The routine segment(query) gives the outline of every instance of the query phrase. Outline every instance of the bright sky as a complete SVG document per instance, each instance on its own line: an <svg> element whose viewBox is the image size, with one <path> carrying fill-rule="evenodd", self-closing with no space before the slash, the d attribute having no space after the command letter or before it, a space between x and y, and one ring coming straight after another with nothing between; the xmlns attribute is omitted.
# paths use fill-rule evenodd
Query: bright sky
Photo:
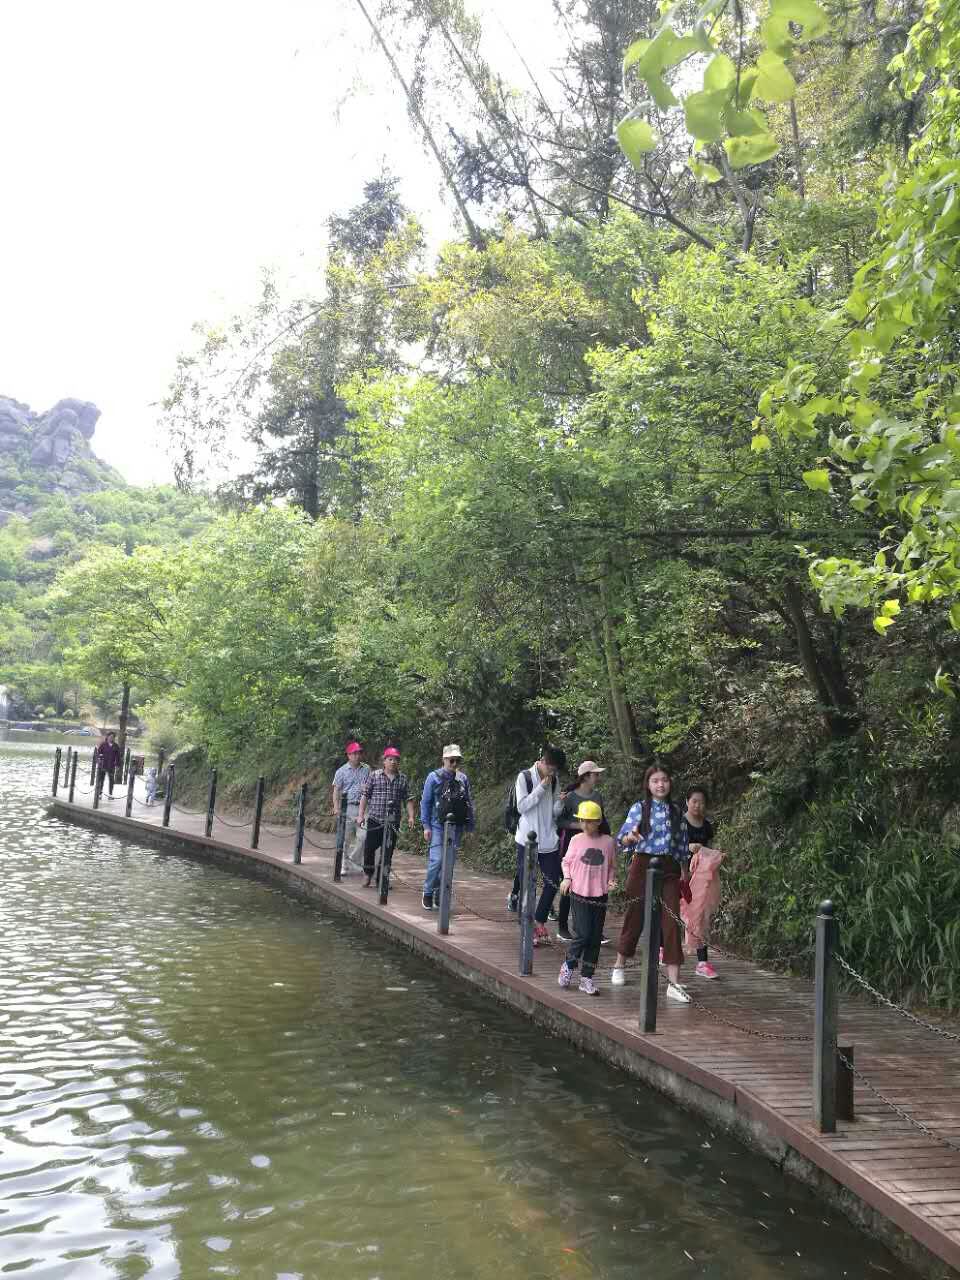
<svg viewBox="0 0 960 1280"><path fill-rule="evenodd" d="M305 279L321 257L326 217L353 204L384 161L402 178L402 196L437 239L454 227L439 197L440 177L408 123L404 104L353 0L172 0L149 6L117 0L34 0L3 6L4 69L0 81L4 206L0 221L0 392L42 411L67 395L95 401L102 410L93 449L135 484L169 480L171 473L156 427L156 410L195 321L215 322L255 300L261 267L269 265L291 282ZM496 64L519 83L521 75L500 23L530 62L542 68L552 24L550 0L475 0Z"/></svg>

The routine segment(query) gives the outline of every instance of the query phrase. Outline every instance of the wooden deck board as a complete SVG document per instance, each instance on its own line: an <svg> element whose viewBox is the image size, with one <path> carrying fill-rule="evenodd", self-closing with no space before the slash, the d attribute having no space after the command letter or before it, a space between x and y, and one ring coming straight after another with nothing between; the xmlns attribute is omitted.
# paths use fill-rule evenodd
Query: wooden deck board
<svg viewBox="0 0 960 1280"><path fill-rule="evenodd" d="M638 1027L638 965L631 964L626 987L612 988L609 977L619 920L611 913L604 929L612 944L603 948L596 977L603 993L599 999L559 989L555 978L563 953L562 943L537 950L532 977L519 977L517 916L505 910L506 881L466 869L458 870L450 936L438 938L436 916L423 911L420 900L424 860L398 853L389 905L379 908L375 891L363 889L357 874L332 884L332 838L310 831L310 840L324 848L307 847L297 873L320 884L333 897L428 943L437 952L484 974L729 1102L815 1164L960 1273L960 1154L923 1135L857 1082L854 1123L841 1123L835 1135L819 1135L812 1123L812 1044L762 1039L718 1021L700 1008L661 1001L656 1035L641 1034ZM842 999L840 1043L853 1043L857 1068L909 1115L960 1145L960 1048L869 1004L846 998ZM691 991L707 1010L744 1028L776 1034L812 1034L812 984L717 955L715 962L722 977L714 983L687 976ZM273 865L291 863L294 832L271 824L263 831L259 853L249 856ZM233 853L246 851L250 833L216 822L212 846ZM172 831L205 847L203 815L174 812ZM129 836L161 825L162 806L136 807ZM123 798L103 804L106 815L123 815ZM73 810L90 808L90 795L81 795ZM71 807L60 797L58 814L71 817Z"/></svg>

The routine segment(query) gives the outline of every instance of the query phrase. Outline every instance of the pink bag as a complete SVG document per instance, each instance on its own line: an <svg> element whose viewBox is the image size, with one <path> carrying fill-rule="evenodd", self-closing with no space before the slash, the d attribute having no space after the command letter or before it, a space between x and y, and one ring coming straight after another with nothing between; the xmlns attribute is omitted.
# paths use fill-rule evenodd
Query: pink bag
<svg viewBox="0 0 960 1280"><path fill-rule="evenodd" d="M722 851L702 846L699 852L692 857L690 867L691 902L681 902L680 913L687 930L686 942L688 947L699 947L707 944L711 920L720 901L720 885L719 868L726 855Z"/></svg>

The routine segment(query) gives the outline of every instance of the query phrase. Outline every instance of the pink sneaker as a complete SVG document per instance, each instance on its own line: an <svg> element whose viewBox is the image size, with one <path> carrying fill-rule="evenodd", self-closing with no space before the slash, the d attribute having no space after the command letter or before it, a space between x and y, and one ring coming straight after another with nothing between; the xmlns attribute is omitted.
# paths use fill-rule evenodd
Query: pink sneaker
<svg viewBox="0 0 960 1280"><path fill-rule="evenodd" d="M550 939L548 930L545 924L535 924L533 942L534 947L550 944Z"/></svg>
<svg viewBox="0 0 960 1280"><path fill-rule="evenodd" d="M558 979L558 985L562 988L569 988L574 972L564 960L559 972Z"/></svg>
<svg viewBox="0 0 960 1280"><path fill-rule="evenodd" d="M696 976L708 979L716 979L718 974L714 967L707 961L697 963L695 971Z"/></svg>

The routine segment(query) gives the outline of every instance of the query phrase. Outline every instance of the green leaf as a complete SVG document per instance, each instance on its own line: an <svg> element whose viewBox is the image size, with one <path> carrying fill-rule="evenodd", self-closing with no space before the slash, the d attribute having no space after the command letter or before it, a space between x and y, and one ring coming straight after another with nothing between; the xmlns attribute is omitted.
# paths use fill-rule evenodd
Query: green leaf
<svg viewBox="0 0 960 1280"><path fill-rule="evenodd" d="M624 73L641 59L652 42L648 39L638 39L631 44L626 51L623 61L623 71Z"/></svg>
<svg viewBox="0 0 960 1280"><path fill-rule="evenodd" d="M824 469L815 469L802 472L802 477L804 482L808 488L814 491L831 492L831 482L829 470Z"/></svg>
<svg viewBox="0 0 960 1280"><path fill-rule="evenodd" d="M706 67L703 80L704 91L714 91L727 89L735 82L737 73L735 64L729 56L723 53L717 53Z"/></svg>
<svg viewBox="0 0 960 1280"><path fill-rule="evenodd" d="M771 448L771 441L769 436L761 433L754 436L751 442L751 450L758 453L766 451Z"/></svg>
<svg viewBox="0 0 960 1280"><path fill-rule="evenodd" d="M724 111L724 122L729 133L735 137L763 134L769 132L766 118L762 112L756 109L746 110L738 110L732 104Z"/></svg>
<svg viewBox="0 0 960 1280"><path fill-rule="evenodd" d="M684 109L687 128L694 137L705 142L713 142L720 141L724 134L723 110L729 99L729 92L725 89L714 91L701 91L689 94L684 103Z"/></svg>
<svg viewBox="0 0 960 1280"><path fill-rule="evenodd" d="M822 7L813 0L771 0L771 17L794 23L803 28L803 39L808 40L815 39L825 34L829 29L830 24L828 15Z"/></svg>
<svg viewBox="0 0 960 1280"><path fill-rule="evenodd" d="M624 154L636 170L642 169L642 157L656 148L657 138L648 121L631 116L624 119L616 127L617 140Z"/></svg>
<svg viewBox="0 0 960 1280"><path fill-rule="evenodd" d="M757 61L759 73L754 86L752 96L768 102L787 102L796 95L796 83L784 60L775 52L768 49L761 53Z"/></svg>
<svg viewBox="0 0 960 1280"><path fill-rule="evenodd" d="M881 609L881 616L893 618L901 612L901 604L895 599L889 599L883 602Z"/></svg>
<svg viewBox="0 0 960 1280"><path fill-rule="evenodd" d="M724 144L732 169L737 170L752 164L762 163L778 153L779 149L779 142L771 132L745 137L732 137L725 140Z"/></svg>
<svg viewBox="0 0 960 1280"><path fill-rule="evenodd" d="M793 49L793 38L787 17L771 15L761 26L761 37L769 49L781 57L789 56Z"/></svg>
<svg viewBox="0 0 960 1280"><path fill-rule="evenodd" d="M751 98L754 85L758 76L758 71L753 67L742 72L740 77L739 86L736 96L736 105L741 108L746 108Z"/></svg>
<svg viewBox="0 0 960 1280"><path fill-rule="evenodd" d="M713 183L722 179L723 175L720 170L708 162L692 159L688 161L690 169L699 180L709 183Z"/></svg>
<svg viewBox="0 0 960 1280"><path fill-rule="evenodd" d="M894 624L894 618L883 616L878 616L873 619L873 627L878 634L883 635L888 628Z"/></svg>
<svg viewBox="0 0 960 1280"><path fill-rule="evenodd" d="M952 606L949 612L949 619L951 627L955 630L960 631L960 602Z"/></svg>

